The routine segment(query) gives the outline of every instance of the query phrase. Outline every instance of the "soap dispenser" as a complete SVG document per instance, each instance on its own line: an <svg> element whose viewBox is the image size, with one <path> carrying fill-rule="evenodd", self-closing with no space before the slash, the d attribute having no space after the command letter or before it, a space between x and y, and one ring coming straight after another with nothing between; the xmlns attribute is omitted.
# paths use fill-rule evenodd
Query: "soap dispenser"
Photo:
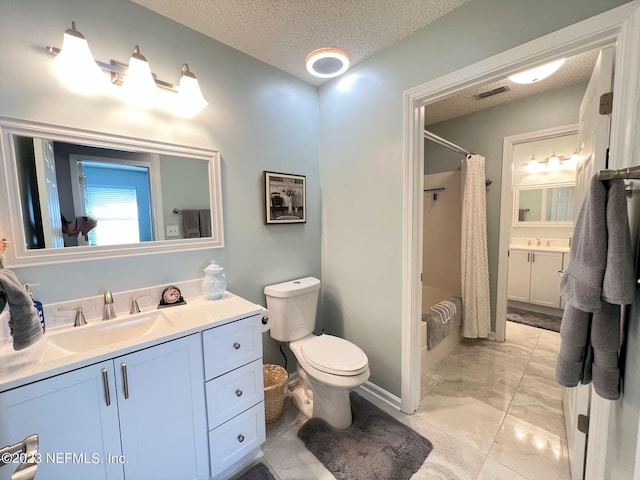
<svg viewBox="0 0 640 480"><path fill-rule="evenodd" d="M203 292L207 297L208 299L213 300L221 298L227 287L226 276L222 273L224 269L212 261L211 264L204 269L205 275L202 286Z"/></svg>

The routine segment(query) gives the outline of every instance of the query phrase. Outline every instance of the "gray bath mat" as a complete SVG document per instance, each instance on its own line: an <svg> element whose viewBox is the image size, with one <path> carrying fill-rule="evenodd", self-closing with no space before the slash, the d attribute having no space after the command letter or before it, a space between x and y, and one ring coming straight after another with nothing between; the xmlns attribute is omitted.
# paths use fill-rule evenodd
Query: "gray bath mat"
<svg viewBox="0 0 640 480"><path fill-rule="evenodd" d="M264 463L260 462L255 465L245 472L239 476L234 479L236 480L275 480L274 476L273 476L268 468Z"/></svg>
<svg viewBox="0 0 640 480"><path fill-rule="evenodd" d="M513 322L531 326L556 332L560 332L561 317L535 312L520 309L512 307L508 307L507 314L507 320Z"/></svg>
<svg viewBox="0 0 640 480"><path fill-rule="evenodd" d="M408 480L421 466L433 448L430 441L370 403L355 392L350 393L353 416L353 425L345 431L336 430L323 420L316 418L309 419L298 431L298 436L325 467L339 480Z"/></svg>

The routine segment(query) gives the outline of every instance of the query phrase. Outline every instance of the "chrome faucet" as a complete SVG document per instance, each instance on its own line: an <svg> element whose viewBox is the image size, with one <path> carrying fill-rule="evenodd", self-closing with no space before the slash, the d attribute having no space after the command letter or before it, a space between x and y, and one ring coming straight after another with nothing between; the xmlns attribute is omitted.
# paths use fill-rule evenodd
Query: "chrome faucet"
<svg viewBox="0 0 640 480"><path fill-rule="evenodd" d="M106 290L104 293L104 303L102 320L108 320L116 318L116 313L114 307L113 301L113 297L110 291Z"/></svg>
<svg viewBox="0 0 640 480"><path fill-rule="evenodd" d="M539 236L537 236L537 246L541 246L541 237Z"/></svg>

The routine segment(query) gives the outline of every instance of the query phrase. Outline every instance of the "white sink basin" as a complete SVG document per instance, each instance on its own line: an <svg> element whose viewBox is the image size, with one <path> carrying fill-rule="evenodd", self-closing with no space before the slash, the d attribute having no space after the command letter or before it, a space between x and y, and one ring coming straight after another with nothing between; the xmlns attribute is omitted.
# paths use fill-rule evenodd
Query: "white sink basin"
<svg viewBox="0 0 640 480"><path fill-rule="evenodd" d="M168 329L174 326L173 322L161 311L142 313L120 319L101 321L81 327L74 327L58 332L54 332L46 337L42 361L44 362L60 357L92 350L116 344L120 342L134 340L152 334L158 333L164 329Z"/></svg>

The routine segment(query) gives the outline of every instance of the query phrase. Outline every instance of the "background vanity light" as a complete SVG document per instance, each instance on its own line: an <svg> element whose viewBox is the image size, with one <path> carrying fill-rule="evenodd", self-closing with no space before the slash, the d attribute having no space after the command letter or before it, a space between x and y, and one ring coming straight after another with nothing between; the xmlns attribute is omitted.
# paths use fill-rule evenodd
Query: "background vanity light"
<svg viewBox="0 0 640 480"><path fill-rule="evenodd" d="M0 209L0 237L7 237L12 246L6 254L6 267L49 264L101 258L113 258L136 254L146 254L215 248L224 246L220 168L220 153L216 151L111 135L15 120L0 117L0 128L3 162L0 171L0 197L7 208ZM158 180L156 188L157 195L152 207L156 233L164 229L163 215L171 215L172 208L208 208L211 213L211 237L163 240L164 236L155 236L153 241L122 245L70 247L66 248L48 248L31 249L27 248L23 223L24 204L20 194L15 148L15 140L17 136L89 146L133 152L142 152L166 159L176 172L181 172L181 167L188 163L203 162L209 192L204 197L208 203L204 205L171 204L162 206L162 181ZM167 179L173 188L188 175L173 174ZM174 215L170 219L177 224L183 223L181 217ZM185 192L191 188L190 184L183 184Z"/></svg>

